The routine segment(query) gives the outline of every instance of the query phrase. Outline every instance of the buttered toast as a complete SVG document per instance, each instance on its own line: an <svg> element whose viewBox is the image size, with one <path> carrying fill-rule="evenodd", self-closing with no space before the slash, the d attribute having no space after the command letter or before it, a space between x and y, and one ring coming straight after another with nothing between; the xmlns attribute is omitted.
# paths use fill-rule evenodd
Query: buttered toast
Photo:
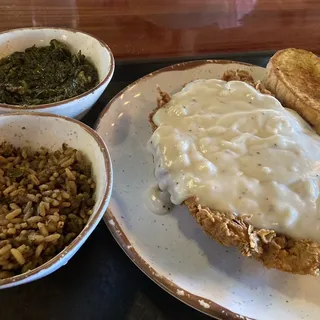
<svg viewBox="0 0 320 320"><path fill-rule="evenodd" d="M312 125L317 133L320 134L320 59L313 53L300 49L289 48L284 50L278 51L270 60L267 66L267 75L263 83L269 91L270 90L283 105L296 111L307 121Z"/></svg>

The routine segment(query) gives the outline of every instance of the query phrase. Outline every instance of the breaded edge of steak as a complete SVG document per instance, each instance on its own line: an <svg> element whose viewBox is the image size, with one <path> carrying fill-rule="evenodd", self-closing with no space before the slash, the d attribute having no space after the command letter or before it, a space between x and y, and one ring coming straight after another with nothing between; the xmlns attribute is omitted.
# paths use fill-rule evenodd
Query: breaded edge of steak
<svg viewBox="0 0 320 320"><path fill-rule="evenodd" d="M268 268L273 268L291 273L304 275L308 274L317 276L319 274L320 258L320 244L307 239L296 239L281 234L277 234L274 230L256 228L248 222L249 215L236 216L232 213L220 212L214 209L203 206L193 197L184 201L183 205L187 206L191 214L206 233L213 239L217 241L222 245L236 247L245 257L252 257L261 262ZM254 82L252 77L247 71L241 70L234 71L230 70L223 75L222 80L228 81L235 80L243 81L253 86L262 93L271 94L268 90L264 89L260 82ZM153 120L153 116L160 108L165 107L171 98L169 94L162 91L158 87L159 97L157 101L157 107L149 115L149 121L154 132L157 128Z"/></svg>

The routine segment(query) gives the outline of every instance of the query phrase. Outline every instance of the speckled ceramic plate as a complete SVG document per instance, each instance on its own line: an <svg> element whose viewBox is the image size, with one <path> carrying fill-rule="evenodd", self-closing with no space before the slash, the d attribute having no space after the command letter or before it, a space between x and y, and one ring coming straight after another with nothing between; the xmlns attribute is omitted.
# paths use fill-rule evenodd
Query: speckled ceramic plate
<svg viewBox="0 0 320 320"><path fill-rule="evenodd" d="M258 319L319 319L320 307L318 296L320 289L320 280L310 276L297 276L274 270L268 270L256 261L241 256L236 250L224 247L207 237L185 208L181 206L177 207L169 214L162 216L151 213L146 206L146 193L149 187L155 183L152 158L146 149L146 144L152 132L148 120L148 115L156 106L157 84L166 92L173 93L179 91L185 83L198 78L220 78L226 69L248 69L257 81L263 77L265 70L259 67L227 61L196 61L172 66L153 73L135 82L117 95L109 104L100 117L97 129L109 147L114 166L114 188L108 211L104 217L108 227L122 248L138 267L163 288L180 300L201 311L221 319L253 318Z"/></svg>

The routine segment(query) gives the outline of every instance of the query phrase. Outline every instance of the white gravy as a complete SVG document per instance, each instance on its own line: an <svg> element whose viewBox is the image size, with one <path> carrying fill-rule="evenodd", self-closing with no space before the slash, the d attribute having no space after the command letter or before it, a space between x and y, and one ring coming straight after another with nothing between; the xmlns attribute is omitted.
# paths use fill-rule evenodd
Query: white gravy
<svg viewBox="0 0 320 320"><path fill-rule="evenodd" d="M171 101L163 108L159 109L152 119L158 127L148 142L148 149L153 154L155 162L155 174L160 190L169 192L171 201L176 205L193 196L199 198L199 204L225 212L233 212L237 215L251 214L250 223L256 227L272 229L295 238L309 238L315 241L320 241L320 202L319 198L320 166L320 138L301 117L291 110L284 108L273 96L263 95L245 83L238 81L227 82L213 79L209 80L197 80L188 84L182 91L173 95Z"/></svg>
<svg viewBox="0 0 320 320"><path fill-rule="evenodd" d="M167 191L163 191L159 189L158 185L157 185L150 187L147 191L147 195L146 204L147 208L153 213L160 215L162 215L166 214L173 208L173 204L170 200L170 195Z"/></svg>

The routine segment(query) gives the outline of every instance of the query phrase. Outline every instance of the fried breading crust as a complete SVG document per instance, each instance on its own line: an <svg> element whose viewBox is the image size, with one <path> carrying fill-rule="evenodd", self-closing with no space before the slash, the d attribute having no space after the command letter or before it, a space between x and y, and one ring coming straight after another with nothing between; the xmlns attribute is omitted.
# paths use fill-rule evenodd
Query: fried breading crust
<svg viewBox="0 0 320 320"><path fill-rule="evenodd" d="M191 214L206 233L213 239L226 246L236 247L245 257L252 257L257 260L262 262L267 268L273 268L296 274L301 274L319 275L320 257L320 244L307 239L299 240L283 235L275 233L275 230L254 228L248 221L249 215L236 216L232 213L220 212L214 209L203 206L194 197L184 201L183 205L187 206ZM253 86L261 92L267 94L272 94L262 86L260 82L255 82L249 73L243 70L234 71L230 70L223 75L222 79L226 81L237 80L244 81ZM170 95L159 90L158 106L149 116L149 121L154 131L157 128L152 119L157 110L165 106L170 100Z"/></svg>

